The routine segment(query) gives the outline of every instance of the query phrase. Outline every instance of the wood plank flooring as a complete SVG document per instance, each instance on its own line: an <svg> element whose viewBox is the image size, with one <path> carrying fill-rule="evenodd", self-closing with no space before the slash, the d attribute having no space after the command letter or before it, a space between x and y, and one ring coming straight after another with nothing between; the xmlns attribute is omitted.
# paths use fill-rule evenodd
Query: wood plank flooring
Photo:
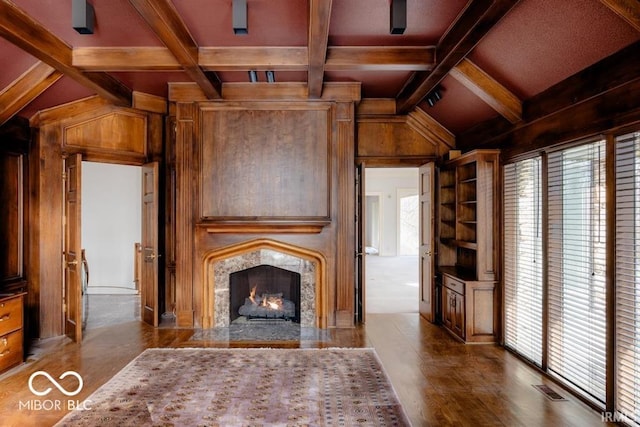
<svg viewBox="0 0 640 427"><path fill-rule="evenodd" d="M244 346L297 347L374 347L413 425L420 426L602 426L601 416L557 385L499 346L489 345L464 345L454 340L441 328L424 321L416 314L372 314L367 316L367 324L353 329L332 330L330 342L277 342L261 343L249 342L189 341L193 331L171 328L153 328L136 321L88 330L81 346L62 338L40 342L25 364L0 376L0 426L52 426L67 412L65 407L58 410L30 410L23 405L35 397L28 389L28 378L34 371L45 370L55 377L68 370L78 371L84 381L84 388L73 400L82 401L145 349L153 347L240 347ZM557 402L550 401L531 385L546 383L569 400ZM55 389L44 399L65 401L69 399Z"/></svg>

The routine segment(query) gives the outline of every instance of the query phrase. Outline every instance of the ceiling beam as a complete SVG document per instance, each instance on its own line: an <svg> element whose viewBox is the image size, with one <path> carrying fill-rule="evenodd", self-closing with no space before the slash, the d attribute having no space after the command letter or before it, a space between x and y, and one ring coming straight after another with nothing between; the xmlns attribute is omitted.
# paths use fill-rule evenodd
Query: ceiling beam
<svg viewBox="0 0 640 427"><path fill-rule="evenodd" d="M103 71L107 72L116 71L181 71L184 69L167 47L79 47L73 49L72 56L72 62L73 66L86 71Z"/></svg>
<svg viewBox="0 0 640 427"><path fill-rule="evenodd" d="M512 123L516 123L522 120L522 103L520 99L481 69L471 61L465 58L451 70L450 75L479 97L501 115Z"/></svg>
<svg viewBox="0 0 640 427"><path fill-rule="evenodd" d="M328 47L325 66L326 71L358 70L369 71L411 71L430 70L433 68L435 59L435 48L431 47L405 47L387 46L382 47L344 46Z"/></svg>
<svg viewBox="0 0 640 427"><path fill-rule="evenodd" d="M331 11L332 0L310 0L309 5L309 22L308 45L308 85L310 98L320 98L322 94L324 75L325 60L327 52L329 27Z"/></svg>
<svg viewBox="0 0 640 427"><path fill-rule="evenodd" d="M84 86L94 91L99 95L117 105L126 106L131 106L132 96L131 90L113 77L105 73L85 73L72 66L72 48L20 9L13 3L7 0L0 0L0 35L13 44Z"/></svg>
<svg viewBox="0 0 640 427"><path fill-rule="evenodd" d="M609 8L638 31L640 31L640 2L637 0L600 0L603 4Z"/></svg>
<svg viewBox="0 0 640 427"><path fill-rule="evenodd" d="M221 99L221 83L218 77L212 73L205 73L198 65L198 47L176 9L171 0L128 0L167 47L192 80L197 83L209 99Z"/></svg>
<svg viewBox="0 0 640 427"><path fill-rule="evenodd" d="M564 125L557 117L561 117L564 111L582 111L579 106L583 104L601 105L605 102L612 103L617 97L607 95L615 91L620 94L624 94L626 89L640 80L640 63L637 59L640 55L640 40L626 47L560 82L537 95L530 98L523 103L523 121L514 125L509 123L501 117L488 120L462 133L457 139L459 147L463 149L477 148L479 146L496 147L506 141L521 128L532 126L538 122L554 123L559 126ZM543 139L548 142L554 142L550 135ZM572 120L583 120L576 116ZM608 101L597 101L604 98ZM515 144L520 142L514 139Z"/></svg>
<svg viewBox="0 0 640 427"><path fill-rule="evenodd" d="M384 47L372 46L336 46L328 47L324 69L332 71L351 70L380 71L412 71L429 70L433 68L435 59L435 47L395 46ZM210 71L246 71L251 69L260 70L291 71L307 71L309 56L307 47L199 47L198 52L198 64L202 69ZM84 71L180 71L184 69L167 47L79 47L73 49L72 65Z"/></svg>
<svg viewBox="0 0 640 427"><path fill-rule="evenodd" d="M45 63L39 61L22 75L10 84L0 92L0 127L64 75L52 67Z"/></svg>
<svg viewBox="0 0 640 427"><path fill-rule="evenodd" d="M480 41L520 0L472 0L450 28L446 34L442 37L436 48L436 64L432 71L415 73L414 77L401 91L396 98L398 113L405 114L412 110L430 92L438 85L442 80L461 60L465 58Z"/></svg>
<svg viewBox="0 0 640 427"><path fill-rule="evenodd" d="M294 71L307 71L308 67L308 49L305 47L201 47L199 50L199 65L205 69L215 71L236 71L259 70Z"/></svg>

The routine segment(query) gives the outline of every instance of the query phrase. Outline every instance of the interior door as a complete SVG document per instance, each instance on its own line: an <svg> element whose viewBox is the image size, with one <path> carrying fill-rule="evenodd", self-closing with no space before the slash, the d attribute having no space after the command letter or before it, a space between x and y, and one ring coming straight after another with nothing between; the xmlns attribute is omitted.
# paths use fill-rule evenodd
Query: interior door
<svg viewBox="0 0 640 427"><path fill-rule="evenodd" d="M365 255L366 257L365 226L365 166L363 162L356 166L356 223L356 253L355 257L356 291L356 323L364 323L365 319Z"/></svg>
<svg viewBox="0 0 640 427"><path fill-rule="evenodd" d="M82 276L81 271L82 265L81 252L81 181L82 159L81 153L68 156L65 162L65 221L64 234L65 238L64 263L65 286L63 307L64 313L65 334L74 341L78 342L82 341Z"/></svg>
<svg viewBox="0 0 640 427"><path fill-rule="evenodd" d="M159 166L157 161L143 165L142 170L142 222L141 227L142 261L140 281L141 309L141 316L143 321L154 326L158 326L159 318L158 277L159 273L158 262L158 213L159 205L158 201L159 189Z"/></svg>
<svg viewBox="0 0 640 427"><path fill-rule="evenodd" d="M434 203L435 167L433 162L422 165L419 169L420 233L420 246L419 250L420 260L420 277L419 308L420 314L429 321L434 321L435 306L434 283L434 258L433 254L434 242Z"/></svg>

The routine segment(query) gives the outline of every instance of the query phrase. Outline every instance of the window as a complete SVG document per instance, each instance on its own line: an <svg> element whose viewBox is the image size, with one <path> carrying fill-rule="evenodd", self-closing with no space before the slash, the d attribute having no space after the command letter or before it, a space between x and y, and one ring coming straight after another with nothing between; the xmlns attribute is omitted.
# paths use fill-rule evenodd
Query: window
<svg viewBox="0 0 640 427"><path fill-rule="evenodd" d="M541 158L534 158L507 165L504 169L504 255L505 317L505 345L538 365L542 365L542 289L542 249L541 192Z"/></svg>
<svg viewBox="0 0 640 427"><path fill-rule="evenodd" d="M548 250L548 369L594 401L604 403L606 395L606 214L605 141L600 141L548 154L548 225L549 229Z"/></svg>
<svg viewBox="0 0 640 427"><path fill-rule="evenodd" d="M619 137L616 141L616 302L616 346L615 350L616 362L616 395L615 410L640 425L640 132Z"/></svg>

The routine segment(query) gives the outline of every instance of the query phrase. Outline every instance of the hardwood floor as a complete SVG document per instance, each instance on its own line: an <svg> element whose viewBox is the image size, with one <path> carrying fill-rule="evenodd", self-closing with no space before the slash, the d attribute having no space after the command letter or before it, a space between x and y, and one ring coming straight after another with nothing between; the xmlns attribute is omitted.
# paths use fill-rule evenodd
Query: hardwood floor
<svg viewBox="0 0 640 427"><path fill-rule="evenodd" d="M464 345L454 340L441 328L424 321L416 313L405 314L372 314L367 316L367 324L353 329L332 330L330 341L275 342L264 343L205 341L189 341L193 331L170 328L153 328L136 321L87 330L82 344L78 345L64 338L45 341L38 344L25 364L0 376L0 426L52 426L67 412L66 408L47 410L24 407L35 397L28 388L29 375L38 370L48 371L54 378L69 370L77 371L84 379L84 388L73 400L82 402L147 347L238 347L247 346L294 347L374 347L406 411L414 426L577 426L602 425L600 414L590 408L508 352L495 345ZM547 383L569 400L556 402L550 401L531 385ZM38 399L61 400L64 407L68 398L54 389L49 396Z"/></svg>

